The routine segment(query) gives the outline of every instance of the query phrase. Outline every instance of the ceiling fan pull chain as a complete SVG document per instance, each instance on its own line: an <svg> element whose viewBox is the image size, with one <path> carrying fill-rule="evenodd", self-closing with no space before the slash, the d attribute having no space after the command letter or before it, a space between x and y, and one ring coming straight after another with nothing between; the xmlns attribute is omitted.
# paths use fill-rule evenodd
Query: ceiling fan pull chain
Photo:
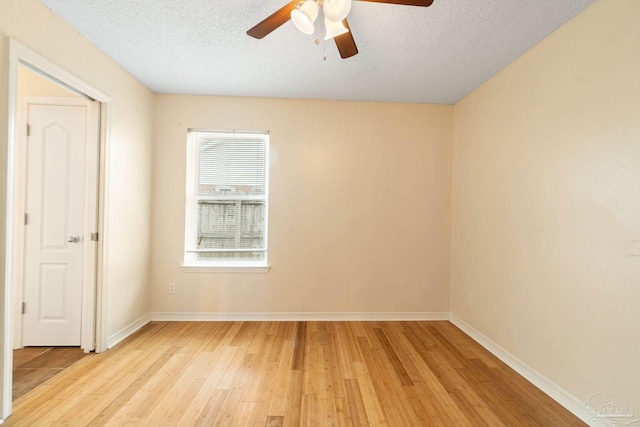
<svg viewBox="0 0 640 427"><path fill-rule="evenodd" d="M326 43L321 35L325 33L326 29L322 15L320 20L321 24L315 27L315 39L314 43L319 46L322 42L322 59L323 61L327 59L326 50ZM322 0L319 0L318 3L321 6L323 2ZM323 14L322 10L320 13Z"/></svg>
<svg viewBox="0 0 640 427"><path fill-rule="evenodd" d="M320 34L322 25L315 25L314 28L314 43L317 45L321 44L320 43ZM322 14L322 9L319 10L319 15ZM320 19L320 22L323 22L323 19Z"/></svg>

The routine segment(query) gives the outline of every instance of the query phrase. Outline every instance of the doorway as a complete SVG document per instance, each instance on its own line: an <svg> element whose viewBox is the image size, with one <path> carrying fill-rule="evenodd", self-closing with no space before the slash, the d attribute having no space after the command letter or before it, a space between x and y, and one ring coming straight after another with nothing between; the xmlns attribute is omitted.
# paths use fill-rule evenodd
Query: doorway
<svg viewBox="0 0 640 427"><path fill-rule="evenodd" d="M13 349L28 345L76 345L86 352L106 350L105 315L103 304L106 300L103 284L104 244L100 238L106 230L104 189L107 151L107 114L110 100L108 96L60 68L14 40L9 41L9 94L8 123L6 225L2 407L2 419L11 415L12 389ZM63 93L31 92L29 99L21 90L21 72L36 75L39 84L56 88ZM26 315L31 310L32 318L22 316L23 306Z"/></svg>

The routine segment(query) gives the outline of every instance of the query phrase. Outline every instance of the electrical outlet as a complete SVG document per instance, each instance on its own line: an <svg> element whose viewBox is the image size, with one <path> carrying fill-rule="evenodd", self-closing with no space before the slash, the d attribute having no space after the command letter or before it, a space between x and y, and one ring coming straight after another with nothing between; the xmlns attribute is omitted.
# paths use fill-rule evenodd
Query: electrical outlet
<svg viewBox="0 0 640 427"><path fill-rule="evenodd" d="M176 290L175 286L175 282L171 282L167 285L169 285L169 288L168 293L173 294L175 294Z"/></svg>
<svg viewBox="0 0 640 427"><path fill-rule="evenodd" d="M474 296L472 293L468 293L467 296L467 305L469 306L473 306Z"/></svg>

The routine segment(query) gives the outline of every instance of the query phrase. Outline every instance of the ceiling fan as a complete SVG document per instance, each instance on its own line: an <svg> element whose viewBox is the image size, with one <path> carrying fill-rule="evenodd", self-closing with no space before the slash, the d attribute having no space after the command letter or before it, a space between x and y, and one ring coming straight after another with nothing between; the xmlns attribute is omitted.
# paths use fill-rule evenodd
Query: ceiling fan
<svg viewBox="0 0 640 427"><path fill-rule="evenodd" d="M291 19L299 30L306 34L313 34L315 30L314 24L321 8L323 12L326 32L325 40L334 38L341 58L346 59L357 54L358 50L346 18L351 8L351 0L294 0L275 12L252 28L247 31L248 36L261 39ZM426 7L431 5L434 0L358 0L362 1Z"/></svg>

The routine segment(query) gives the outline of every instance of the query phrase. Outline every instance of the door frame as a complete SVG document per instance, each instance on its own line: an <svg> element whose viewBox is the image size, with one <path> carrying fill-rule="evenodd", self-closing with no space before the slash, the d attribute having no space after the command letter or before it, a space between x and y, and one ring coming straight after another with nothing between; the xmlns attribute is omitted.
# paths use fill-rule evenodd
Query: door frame
<svg viewBox="0 0 640 427"><path fill-rule="evenodd" d="M2 401L2 419L6 419L12 411L13 334L14 298L16 263L16 253L17 237L15 231L22 218L16 216L17 200L16 187L19 171L16 157L18 145L18 66L23 65L51 80L73 91L86 98L97 101L100 105L99 152L98 201L97 216L99 239L96 246L97 255L95 275L95 302L93 316L95 320L95 349L97 353L107 349L106 311L107 293L107 257L108 216L109 200L108 196L109 136L110 103L111 97L31 50L14 39L9 39L8 96L7 117L6 186L6 240L4 266L3 310L2 317L3 328Z"/></svg>
<svg viewBox="0 0 640 427"><path fill-rule="evenodd" d="M79 96L69 97L28 96L19 100L17 145L15 159L16 170L15 177L15 208L14 249L12 253L14 257L13 291L14 307L14 349L23 348L23 317L21 311L21 305L24 300L24 270L27 259L25 249L25 225L17 219L25 218L27 190L26 180L29 167L28 163L26 126L28 122L28 109L30 105L81 106L86 108L85 120L86 126L86 153L83 160L87 166L84 174L83 239L81 298L81 325L80 346L86 353L95 350L95 311L96 255L97 245L88 236L98 231L98 194L99 154L100 104Z"/></svg>

